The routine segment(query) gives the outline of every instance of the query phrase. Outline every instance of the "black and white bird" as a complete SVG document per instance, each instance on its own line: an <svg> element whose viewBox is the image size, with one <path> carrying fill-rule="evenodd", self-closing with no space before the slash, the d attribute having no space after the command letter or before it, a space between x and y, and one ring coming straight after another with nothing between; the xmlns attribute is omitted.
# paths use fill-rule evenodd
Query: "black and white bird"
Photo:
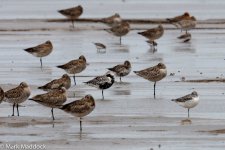
<svg viewBox="0 0 225 150"><path fill-rule="evenodd" d="M114 76L110 71L108 72L104 75L95 77L95 78L89 81L83 83L87 83L85 84L95 87L102 90L102 98L104 101L104 95L103 91L106 89L110 88L113 84L115 80L114 77Z"/></svg>
<svg viewBox="0 0 225 150"><path fill-rule="evenodd" d="M188 109L188 119L189 117L189 109L195 107L199 102L199 97L196 91L193 91L192 93L176 99L172 99L172 101L176 102L178 104L183 107Z"/></svg>
<svg viewBox="0 0 225 150"><path fill-rule="evenodd" d="M115 66L111 68L109 68L107 69L113 72L118 76L120 77L120 83L122 81L121 78L122 77L127 76L131 71L131 63L127 60L123 63L125 64L120 64Z"/></svg>

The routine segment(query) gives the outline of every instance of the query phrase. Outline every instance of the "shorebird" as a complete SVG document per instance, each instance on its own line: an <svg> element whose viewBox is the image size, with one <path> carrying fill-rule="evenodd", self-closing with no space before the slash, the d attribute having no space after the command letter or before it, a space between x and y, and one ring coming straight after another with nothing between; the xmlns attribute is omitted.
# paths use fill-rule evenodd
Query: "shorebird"
<svg viewBox="0 0 225 150"><path fill-rule="evenodd" d="M44 57L48 55L52 52L53 48L53 46L51 42L52 41L46 41L46 42L41 44L34 47L32 47L25 49L24 50L29 53L33 55L33 56L40 57L41 69L42 67L42 57Z"/></svg>
<svg viewBox="0 0 225 150"><path fill-rule="evenodd" d="M30 100L34 101L44 106L52 108L51 111L52 115L52 119L55 120L54 114L53 111L54 108L58 108L62 106L63 103L67 100L66 89L63 87L58 88L60 89L56 89L44 94L37 95L29 99Z"/></svg>
<svg viewBox="0 0 225 150"><path fill-rule="evenodd" d="M111 27L112 27L120 23L122 20L119 14L117 13L116 13L113 15L102 19L102 22L106 24Z"/></svg>
<svg viewBox="0 0 225 150"><path fill-rule="evenodd" d="M162 25L160 24L158 27L147 30L142 32L139 32L137 33L143 36L149 40L148 43L152 43L153 47L157 46L157 42L156 44L155 40L161 38L164 33L164 29Z"/></svg>
<svg viewBox="0 0 225 150"><path fill-rule="evenodd" d="M188 109L188 119L189 117L189 109L195 107L199 102L199 97L196 91L193 91L192 93L176 99L172 99L172 101L176 102L178 104L183 107Z"/></svg>
<svg viewBox="0 0 225 150"><path fill-rule="evenodd" d="M116 36L120 37L120 45L121 43L121 37L127 35L130 30L130 26L128 22L123 21L117 25L114 26L108 30L105 30L108 32Z"/></svg>
<svg viewBox="0 0 225 150"><path fill-rule="evenodd" d="M74 23L75 19L77 19L80 15L81 17L82 12L83 14L83 9L81 5L78 5L78 6L66 9L60 10L58 12L63 15L67 17L67 18L71 20L72 24L73 29L74 27Z"/></svg>
<svg viewBox="0 0 225 150"><path fill-rule="evenodd" d="M29 97L31 93L31 91L29 87L26 82L21 82L19 86L10 90L9 90L5 92L5 96L4 101L9 102L7 103L12 103L13 105L13 112L12 116L14 116L14 108L16 105L17 109L17 114L19 117L19 104L27 100Z"/></svg>
<svg viewBox="0 0 225 150"><path fill-rule="evenodd" d="M41 89L45 91L48 91L59 88L60 87L66 87L64 88L69 89L71 86L71 81L70 77L66 74L64 74L61 78L52 80L52 81L42 86L38 87L38 89Z"/></svg>
<svg viewBox="0 0 225 150"><path fill-rule="evenodd" d="M178 22L179 27L180 25L181 30L185 30L186 32L186 34L188 34L188 30L190 30L196 27L197 20L196 19L194 16L191 17L187 19L184 19Z"/></svg>
<svg viewBox="0 0 225 150"><path fill-rule="evenodd" d="M179 27L178 22L182 20L189 19L191 17L189 13L187 12L184 13L184 14L177 16L176 16L172 18L167 18L166 20L170 23L177 27L178 29ZM182 30L181 31L182 33Z"/></svg>
<svg viewBox="0 0 225 150"><path fill-rule="evenodd" d="M59 68L63 69L69 74L73 74L74 83L76 86L75 74L82 72L86 67L86 59L82 54L79 58L79 59L69 61L68 63L62 65L56 66Z"/></svg>
<svg viewBox="0 0 225 150"><path fill-rule="evenodd" d="M4 99L5 95L3 90L0 86L0 105L1 103Z"/></svg>
<svg viewBox="0 0 225 150"><path fill-rule="evenodd" d="M121 77L125 76L129 74L131 70L131 63L127 60L123 63L125 64L120 64L115 66L111 68L109 68L107 69L113 72L118 76L120 77L120 83L121 81Z"/></svg>
<svg viewBox="0 0 225 150"><path fill-rule="evenodd" d="M85 97L79 100L74 101L70 103L63 105L65 106L63 106L59 108L66 112L71 114L72 115L76 117L79 117L80 119L80 132L82 132L82 117L86 116L91 113L94 109L95 107L95 103L94 98L90 95L86 95Z"/></svg>
<svg viewBox="0 0 225 150"><path fill-rule="evenodd" d="M99 51L104 50L106 51L106 46L104 44L100 43L93 43L96 47L97 48L97 52L101 52Z"/></svg>
<svg viewBox="0 0 225 150"><path fill-rule="evenodd" d="M114 75L109 72L108 72L104 75L95 77L95 78L89 81L83 83L87 83L86 84L91 86L94 87L98 88L102 90L102 98L104 101L104 94L103 92L104 90L109 88L113 85L114 81Z"/></svg>
<svg viewBox="0 0 225 150"><path fill-rule="evenodd" d="M134 71L134 73L141 77L150 81L154 82L154 99L155 97L155 92L156 82L161 80L166 77L167 73L166 67L163 63L159 63L158 65L148 68L147 68L143 70L138 71Z"/></svg>

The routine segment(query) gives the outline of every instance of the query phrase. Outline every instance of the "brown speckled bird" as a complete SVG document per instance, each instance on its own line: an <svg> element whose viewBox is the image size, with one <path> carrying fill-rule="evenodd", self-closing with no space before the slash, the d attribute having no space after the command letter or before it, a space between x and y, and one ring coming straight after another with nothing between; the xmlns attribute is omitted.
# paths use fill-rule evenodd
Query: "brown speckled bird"
<svg viewBox="0 0 225 150"><path fill-rule="evenodd" d="M82 54L79 58L79 59L69 61L68 63L62 65L56 66L59 68L64 69L67 73L72 74L73 74L74 83L76 86L75 74L82 72L86 67L86 59Z"/></svg>
<svg viewBox="0 0 225 150"><path fill-rule="evenodd" d="M158 65L142 70L138 71L134 71L134 73L141 77L150 81L154 82L154 99L155 97L155 90L156 82L161 80L166 77L167 73L166 67L163 63L159 63Z"/></svg>
<svg viewBox="0 0 225 150"><path fill-rule="evenodd" d="M158 45L157 44L155 41L157 39L158 39L163 36L164 32L164 29L162 25L160 24L158 27L150 29L147 30L142 32L139 32L137 33L143 36L149 40L149 43L153 43L153 47Z"/></svg>
<svg viewBox="0 0 225 150"><path fill-rule="evenodd" d="M181 30L185 30L186 32L186 34L188 34L188 30L190 30L196 27L197 20L196 19L194 16L191 17L187 19L184 19L178 22L179 27L180 25Z"/></svg>
<svg viewBox="0 0 225 150"><path fill-rule="evenodd" d="M16 105L17 109L17 114L19 117L19 104L27 100L29 97L31 93L29 86L25 82L21 82L19 86L10 90L9 90L5 92L5 96L4 101L9 102L7 103L12 103L13 105L13 112L12 116L14 116L14 108Z"/></svg>
<svg viewBox="0 0 225 150"><path fill-rule="evenodd" d="M63 15L67 17L67 18L71 20L72 24L73 29L74 27L74 23L75 19L76 19L80 16L82 15L83 11L83 9L81 5L78 5L78 6L66 9L59 10L58 12Z"/></svg>
<svg viewBox="0 0 225 150"><path fill-rule="evenodd" d="M121 77L125 76L129 74L131 70L131 63L127 60L123 63L125 64L120 64L115 66L111 68L109 68L107 69L113 72L118 76L120 77L120 83L121 81Z"/></svg>
<svg viewBox="0 0 225 150"><path fill-rule="evenodd" d="M52 52L53 48L53 46L51 42L52 41L46 41L46 42L41 44L34 47L32 47L25 49L24 50L29 53L33 55L33 56L40 57L41 69L42 67L42 57L44 57L48 55Z"/></svg>
<svg viewBox="0 0 225 150"><path fill-rule="evenodd" d="M70 77L66 74L64 74L61 78L52 80L52 81L42 86L38 87L38 89L41 89L45 91L48 91L56 89L60 87L66 87L64 88L69 89L71 86L71 81Z"/></svg>
<svg viewBox="0 0 225 150"><path fill-rule="evenodd" d="M91 113L94 109L95 107L95 103L94 98L90 95L86 95L85 97L80 100L77 100L70 103L63 105L65 106L63 106L59 108L66 112L71 114L72 115L76 117L79 117L80 119L80 132L82 132L82 117L86 116Z"/></svg>
<svg viewBox="0 0 225 150"><path fill-rule="evenodd" d="M111 29L107 30L106 31L116 36L120 37L120 45L121 43L121 37L127 35L130 30L130 26L128 22L123 21L117 25L112 27Z"/></svg>
<svg viewBox="0 0 225 150"><path fill-rule="evenodd" d="M44 94L37 95L29 99L30 100L34 101L44 106L52 108L51 111L52 115L52 119L55 120L54 114L53 112L53 108L57 108L61 107L63 103L67 100L66 89L63 87L58 88L60 89L56 89Z"/></svg>

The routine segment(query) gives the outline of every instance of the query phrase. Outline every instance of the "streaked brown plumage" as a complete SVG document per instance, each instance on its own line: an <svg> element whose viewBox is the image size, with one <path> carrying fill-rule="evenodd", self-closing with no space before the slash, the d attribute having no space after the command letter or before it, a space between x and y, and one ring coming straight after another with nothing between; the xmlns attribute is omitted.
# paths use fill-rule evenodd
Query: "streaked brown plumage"
<svg viewBox="0 0 225 150"><path fill-rule="evenodd" d="M106 24L111 27L115 26L116 25L122 21L122 20L119 14L117 13L116 13L113 15L102 19L102 22Z"/></svg>
<svg viewBox="0 0 225 150"><path fill-rule="evenodd" d="M42 68L42 57L44 57L48 55L52 52L53 48L53 46L51 42L52 41L46 41L46 42L36 46L25 49L24 50L29 53L33 55L33 56L40 57L41 66Z"/></svg>
<svg viewBox="0 0 225 150"><path fill-rule="evenodd" d="M12 116L14 116L14 107L17 106L17 114L19 117L19 110L18 108L20 103L24 102L25 101L29 98L31 92L29 87L26 82L21 82L19 86L10 90L9 90L5 92L5 96L4 101L9 102L7 103L12 103L13 105L13 112Z"/></svg>
<svg viewBox="0 0 225 150"><path fill-rule="evenodd" d="M82 12L83 14L83 9L81 5L78 5L78 6L66 9L59 10L58 12L65 16L72 21L73 29L74 27L74 23L75 19L77 19L80 15L81 17Z"/></svg>
<svg viewBox="0 0 225 150"><path fill-rule="evenodd" d="M66 74L64 74L61 78L52 80L52 81L48 83L43 86L38 87L38 89L41 89L45 91L48 91L59 88L60 87L66 87L64 88L69 89L71 86L71 81L70 77Z"/></svg>
<svg viewBox="0 0 225 150"><path fill-rule="evenodd" d="M67 100L66 89L63 87L58 88L60 89L56 89L44 94L37 95L29 99L30 100L34 101L44 106L52 108L51 110L52 114L52 119L55 120L53 110L53 108L57 108L61 107L63 103Z"/></svg>
<svg viewBox="0 0 225 150"><path fill-rule="evenodd" d="M147 30L142 32L139 32L137 33L143 36L149 40L149 43L153 43L152 45L153 47L157 46L157 42L156 44L155 40L160 38L162 37L164 33L164 29L162 25L160 24L158 27L150 29Z"/></svg>
<svg viewBox="0 0 225 150"><path fill-rule="evenodd" d="M0 105L1 103L4 99L5 95L3 90L0 86Z"/></svg>
<svg viewBox="0 0 225 150"><path fill-rule="evenodd" d="M155 97L155 90L156 82L161 80L166 77L167 73L166 67L163 63L159 63L158 65L148 68L147 68L143 70L138 71L134 71L134 73L143 78L150 81L154 82L154 99Z"/></svg>
<svg viewBox="0 0 225 150"><path fill-rule="evenodd" d="M121 77L125 76L129 74L131 70L131 63L127 60L123 63L125 64L120 64L115 66L111 68L109 68L107 69L113 72L117 74L116 75L120 77L120 83L121 81Z"/></svg>
<svg viewBox="0 0 225 150"><path fill-rule="evenodd" d="M79 58L79 59L69 61L68 63L62 65L56 66L59 68L63 69L69 74L73 74L74 82L76 86L75 74L82 72L84 69L85 71L86 65L86 59L82 54Z"/></svg>
<svg viewBox="0 0 225 150"><path fill-rule="evenodd" d="M130 26L128 22L123 21L117 25L112 27L111 29L107 30L105 30L112 34L116 36L120 37L120 45L121 43L121 37L127 35L130 30Z"/></svg>
<svg viewBox="0 0 225 150"><path fill-rule="evenodd" d="M184 19L178 22L178 24L181 29L181 30L185 30L187 35L188 31L189 30L190 30L196 27L197 20L196 19L194 16L191 17L187 19Z"/></svg>
<svg viewBox="0 0 225 150"><path fill-rule="evenodd" d="M63 105L65 106L63 106L59 108L66 112L71 114L72 115L76 117L79 117L80 119L80 131L82 131L82 117L86 116L91 113L94 109L95 107L95 103L94 98L90 95L86 95L85 97L80 100L77 100L70 103Z"/></svg>

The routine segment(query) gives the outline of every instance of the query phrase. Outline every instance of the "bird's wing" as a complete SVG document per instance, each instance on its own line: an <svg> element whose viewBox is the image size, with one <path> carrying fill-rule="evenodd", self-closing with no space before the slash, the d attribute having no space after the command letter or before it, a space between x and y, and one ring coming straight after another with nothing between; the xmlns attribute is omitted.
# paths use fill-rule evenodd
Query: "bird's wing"
<svg viewBox="0 0 225 150"><path fill-rule="evenodd" d="M85 101L81 100L78 100L74 101L65 105L62 107L60 108L63 110L67 112L74 113L81 113L85 111L89 108L89 106Z"/></svg>
<svg viewBox="0 0 225 150"><path fill-rule="evenodd" d="M37 102L44 103L54 104L56 105L59 101L64 100L67 98L57 90L54 90L47 93L38 95L37 95L30 99Z"/></svg>
<svg viewBox="0 0 225 150"><path fill-rule="evenodd" d="M175 99L173 100L176 102L185 102L191 100L192 98L191 94L187 94L189 95L186 95L182 97Z"/></svg>
<svg viewBox="0 0 225 150"><path fill-rule="evenodd" d="M23 88L19 87L17 87L15 88L5 92L5 97L7 98L11 97L9 98L17 98L21 96L22 94Z"/></svg>
<svg viewBox="0 0 225 150"><path fill-rule="evenodd" d="M110 83L110 82L109 78L104 75L105 76L98 76L91 80L86 83L88 84L99 85L103 84L107 82Z"/></svg>

